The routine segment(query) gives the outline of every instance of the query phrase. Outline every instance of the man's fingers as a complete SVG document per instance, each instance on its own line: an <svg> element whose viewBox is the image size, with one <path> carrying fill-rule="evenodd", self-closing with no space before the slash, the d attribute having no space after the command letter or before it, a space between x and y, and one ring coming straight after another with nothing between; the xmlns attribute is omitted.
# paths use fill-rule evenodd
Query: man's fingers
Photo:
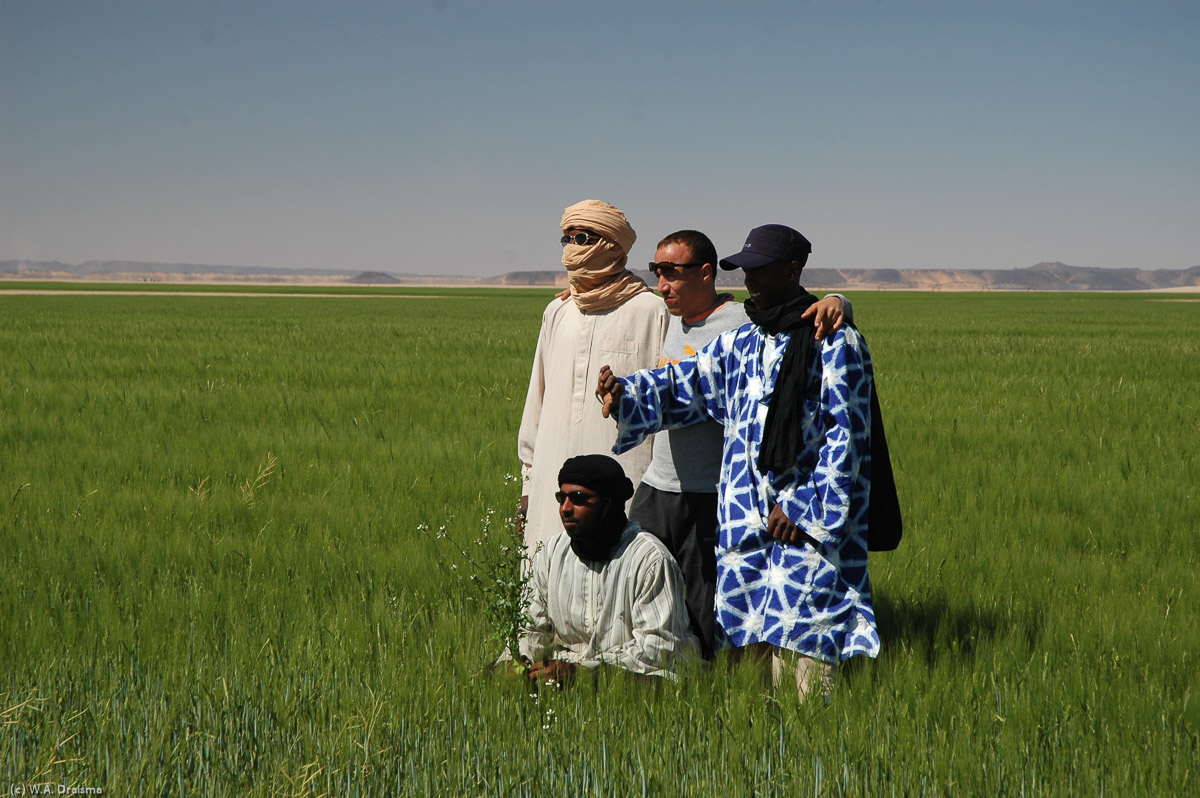
<svg viewBox="0 0 1200 798"><path fill-rule="evenodd" d="M772 510L767 519L766 530L776 540L789 544L798 543L802 540L802 534L798 528L777 505Z"/></svg>
<svg viewBox="0 0 1200 798"><path fill-rule="evenodd" d="M842 311L832 308L824 308L818 313L815 323L815 340L822 340L827 336L838 330L842 325Z"/></svg>
<svg viewBox="0 0 1200 798"><path fill-rule="evenodd" d="M602 406L601 413L604 418L610 418L614 402L618 401L623 394L625 386L609 373L607 377L602 373L597 392L602 402Z"/></svg>
<svg viewBox="0 0 1200 798"><path fill-rule="evenodd" d="M767 531L774 539L780 539L782 530L778 517L773 512L767 521Z"/></svg>
<svg viewBox="0 0 1200 798"><path fill-rule="evenodd" d="M612 385L615 380L609 367L606 365L600 369L597 386L597 393L603 395L611 392Z"/></svg>
<svg viewBox="0 0 1200 798"><path fill-rule="evenodd" d="M841 329L843 321L842 313L831 312L822 316L817 322L815 336L816 340L822 340L825 336L833 333Z"/></svg>

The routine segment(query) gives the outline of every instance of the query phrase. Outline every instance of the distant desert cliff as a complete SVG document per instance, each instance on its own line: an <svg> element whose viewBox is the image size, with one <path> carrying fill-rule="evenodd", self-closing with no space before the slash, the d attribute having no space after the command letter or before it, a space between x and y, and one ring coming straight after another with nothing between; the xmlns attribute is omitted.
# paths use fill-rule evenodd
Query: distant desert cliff
<svg viewBox="0 0 1200 798"><path fill-rule="evenodd" d="M313 270L112 261L89 261L75 265L52 261L0 260L0 279L123 282L325 284L374 285L427 285L565 287L566 275L563 270L517 271L494 277L463 277L402 274L346 268ZM955 270L933 269L804 269L802 281L807 287L825 289L957 291L1021 291L1092 290L1119 291L1184 289L1200 289L1200 266L1177 270L1110 269L1073 266L1055 262L1014 269ZM740 273L721 271L717 282L724 287L740 287Z"/></svg>

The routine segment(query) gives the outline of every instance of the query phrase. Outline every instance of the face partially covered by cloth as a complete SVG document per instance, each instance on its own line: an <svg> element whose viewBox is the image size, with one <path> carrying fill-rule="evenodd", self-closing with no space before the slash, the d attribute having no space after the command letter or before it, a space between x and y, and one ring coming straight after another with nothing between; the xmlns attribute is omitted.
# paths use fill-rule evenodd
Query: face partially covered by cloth
<svg viewBox="0 0 1200 798"><path fill-rule="evenodd" d="M586 232L600 239L590 243L581 244L569 243L563 247L562 263L568 271L573 299L580 310L587 312L607 310L617 306L636 294L649 290L645 283L627 270L628 253L636 240L636 234L623 213L616 207L598 200L584 200L565 209L560 225L563 233Z"/></svg>
<svg viewBox="0 0 1200 798"><path fill-rule="evenodd" d="M597 200L584 200L568 207L564 211L560 226L564 233L573 228L584 229L595 233L615 245L626 256L636 241L636 234L621 210L610 204Z"/></svg>
<svg viewBox="0 0 1200 798"><path fill-rule="evenodd" d="M559 473L559 511L565 530L570 538L572 550L582 559L594 561L607 560L620 539L627 521L623 505L634 494L633 484L625 475L620 465L613 458L598 454L574 457L566 461Z"/></svg>

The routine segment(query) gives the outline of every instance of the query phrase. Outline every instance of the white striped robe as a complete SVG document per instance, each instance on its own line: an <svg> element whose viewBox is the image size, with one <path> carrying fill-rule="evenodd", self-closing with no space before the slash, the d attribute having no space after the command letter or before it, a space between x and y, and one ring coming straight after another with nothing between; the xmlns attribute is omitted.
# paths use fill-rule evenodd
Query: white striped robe
<svg viewBox="0 0 1200 798"><path fill-rule="evenodd" d="M565 531L549 539L534 555L531 577L530 627L525 630L519 643L521 654L532 661L558 659L589 668L608 663L638 674L673 676L677 662L697 656L699 643L691 632L684 600L684 584L679 566L662 543L631 520L625 528L613 559L606 562L582 561L570 547L570 540Z"/></svg>

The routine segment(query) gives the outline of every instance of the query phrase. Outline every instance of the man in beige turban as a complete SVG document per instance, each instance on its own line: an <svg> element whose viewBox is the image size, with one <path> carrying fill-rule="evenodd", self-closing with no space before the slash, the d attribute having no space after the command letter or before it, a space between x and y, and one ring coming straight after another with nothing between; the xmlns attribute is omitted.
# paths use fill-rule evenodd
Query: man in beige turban
<svg viewBox="0 0 1200 798"><path fill-rule="evenodd" d="M525 541L530 551L562 529L554 494L558 490L557 471L564 461L579 454L609 454L615 439L614 427L599 414L594 393L601 365L609 364L616 373L626 374L656 366L669 315L664 304L642 280L626 269L628 254L637 236L620 209L599 200L586 200L566 208L561 221L563 252L562 262L568 272L571 294L568 300L553 299L544 311L519 436L519 454L522 464L522 509ZM617 458L624 471L637 487L650 461L650 447L637 447Z"/></svg>

